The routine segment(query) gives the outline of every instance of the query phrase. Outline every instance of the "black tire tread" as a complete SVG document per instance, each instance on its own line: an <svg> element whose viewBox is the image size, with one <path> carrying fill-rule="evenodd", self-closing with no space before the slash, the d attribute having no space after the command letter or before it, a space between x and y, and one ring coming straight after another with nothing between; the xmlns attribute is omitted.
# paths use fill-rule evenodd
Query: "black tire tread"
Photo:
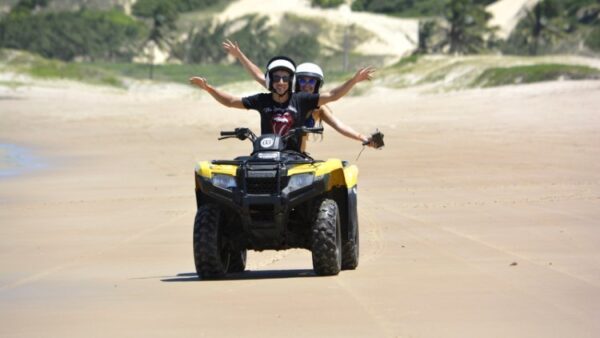
<svg viewBox="0 0 600 338"><path fill-rule="evenodd" d="M212 204L208 204L200 207L197 212L194 225L193 241L194 257L195 265L198 276L203 279L218 278L223 277L227 270L228 262L223 262L221 257L219 245L219 234L220 208Z"/></svg>
<svg viewBox="0 0 600 338"><path fill-rule="evenodd" d="M232 251L230 254L230 258L228 270L227 272L230 273L240 273L245 271L246 265L247 249L242 249L244 250L236 251Z"/></svg>
<svg viewBox="0 0 600 338"><path fill-rule="evenodd" d="M343 244L342 255L342 270L353 270L357 268L359 261L358 243L353 240L348 240Z"/></svg>
<svg viewBox="0 0 600 338"><path fill-rule="evenodd" d="M330 199L324 199L319 205L316 214L316 218L312 228L312 250L313 267L317 275L337 275L341 269L341 257L336 251L341 250L340 243L339 214L336 202Z"/></svg>

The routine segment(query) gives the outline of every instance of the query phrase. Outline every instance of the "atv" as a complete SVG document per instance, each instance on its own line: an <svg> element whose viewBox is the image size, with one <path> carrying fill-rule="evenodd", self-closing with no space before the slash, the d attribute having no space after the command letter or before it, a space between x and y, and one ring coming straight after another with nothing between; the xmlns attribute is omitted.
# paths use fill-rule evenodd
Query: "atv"
<svg viewBox="0 0 600 338"><path fill-rule="evenodd" d="M219 140L230 138L253 141L252 154L229 160L198 161L195 170L195 185L197 208L193 233L193 246L195 266L198 276L204 279L222 278L229 273L239 273L245 271L247 250L281 250L293 248L303 248L312 251L313 269L317 275L336 275L342 270L357 268L359 261L359 234L357 210L357 182L358 168L338 159L323 161L316 160L304 153L285 148L291 137L297 138L306 133L321 133L323 128L303 128L291 129L286 135L267 134L257 137L249 128L237 128L233 131L222 131Z"/></svg>

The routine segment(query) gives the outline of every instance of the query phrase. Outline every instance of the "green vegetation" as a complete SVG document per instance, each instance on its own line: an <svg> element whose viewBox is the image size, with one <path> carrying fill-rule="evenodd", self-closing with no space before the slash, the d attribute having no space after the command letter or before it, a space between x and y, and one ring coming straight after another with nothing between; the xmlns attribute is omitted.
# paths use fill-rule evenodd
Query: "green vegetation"
<svg viewBox="0 0 600 338"><path fill-rule="evenodd" d="M407 0L393 1L361 0L353 4L357 5L361 3L376 11L390 12L402 16L418 11L417 15L428 15L428 18L424 18L419 21L419 35L417 53L422 54L438 53L461 54L483 53L490 49L495 43L494 28L490 28L488 23L492 16L484 8L492 1L474 0L435 0L414 2Z"/></svg>
<svg viewBox="0 0 600 338"><path fill-rule="evenodd" d="M352 9L356 11L366 11L405 17L439 16L443 15L444 9L454 1L450 0L368 0L354 0L352 3ZM475 6L488 5L496 0L473 0L471 5Z"/></svg>
<svg viewBox="0 0 600 338"><path fill-rule="evenodd" d="M418 54L414 54L416 55L413 55L406 57L403 58L395 64L390 67L392 68L402 68L408 65L414 64L419 61L420 56Z"/></svg>
<svg viewBox="0 0 600 338"><path fill-rule="evenodd" d="M372 33L355 25L345 26L317 19L304 17L290 14L286 14L283 19L284 24L278 27L274 36L276 44L275 54L291 54L297 62L304 62L308 61L317 63L329 72L344 72L350 69L354 69L359 66L369 64L379 66L383 64L381 57L353 52L356 46L372 38ZM289 42L292 38L301 45L297 47L291 47Z"/></svg>
<svg viewBox="0 0 600 338"><path fill-rule="evenodd" d="M136 2L132 9L134 15L147 19L151 22L149 34L145 40L145 44L152 42L157 48L165 49L170 45L173 38L170 33L176 29L176 22L179 15L176 4L180 2L173 2L161 0L141 0ZM149 78L153 80L155 56L153 48L148 56L150 65L149 70Z"/></svg>
<svg viewBox="0 0 600 338"><path fill-rule="evenodd" d="M316 36L311 34L305 33L300 33L291 37L281 48L282 53L279 54L285 54L296 60L314 60L319 57L320 53L320 45L318 40Z"/></svg>
<svg viewBox="0 0 600 338"><path fill-rule="evenodd" d="M230 39L239 43L240 47L251 60L261 67L274 55L287 55L299 62L309 61L316 62L329 69L340 71L344 70L343 63L344 53L347 53L347 66L364 63L363 60L376 59L369 56L352 54L353 46L371 37L367 32L354 26L344 27L315 19L305 18L287 13L282 19L284 24L274 29L268 25L268 18L264 16L250 15L225 22L215 22L211 20L200 21L187 33L187 38L174 46L173 55L185 63L212 64L228 62L227 55L222 46L222 42L226 39ZM346 36L351 43L345 51L342 45L338 47L339 41L343 41Z"/></svg>
<svg viewBox="0 0 600 338"><path fill-rule="evenodd" d="M492 87L504 85L550 81L562 79L578 80L585 79L600 79L600 70L585 66L557 64L542 64L535 65L508 67L504 68L500 67L491 68L484 71L474 82L472 86L477 87Z"/></svg>
<svg viewBox="0 0 600 338"><path fill-rule="evenodd" d="M503 52L511 54L523 54L534 55L554 53L581 52L581 42L583 41L585 47L593 51L598 51L600 23L600 1L594 0L543 0L534 7L518 25L502 48Z"/></svg>
<svg viewBox="0 0 600 338"><path fill-rule="evenodd" d="M97 84L118 87L124 87L122 80L118 75L111 71L90 65L79 63L65 62L57 60L46 59L32 54L8 50L0 50L0 60L2 60L2 68L8 69L12 71L28 74L34 77L46 79L59 79L74 80L92 84Z"/></svg>
<svg viewBox="0 0 600 338"><path fill-rule="evenodd" d="M586 46L587 46L592 50L596 52L600 52L600 27L595 27L594 29L590 31L589 35L586 37L585 42Z"/></svg>
<svg viewBox="0 0 600 338"><path fill-rule="evenodd" d="M564 57L526 57L482 55L451 57L447 56L428 56L424 55L417 57L413 56L402 60L393 66L384 69L378 79L379 85L395 88L403 88L421 86L432 91L448 91L472 88L497 86L509 84L549 81L560 79L576 80L585 79L600 79L600 69L589 67L570 62L578 62L574 60L564 60ZM497 66L503 64L502 68Z"/></svg>
<svg viewBox="0 0 600 338"><path fill-rule="evenodd" d="M268 21L267 17L255 15L249 15L234 20L222 23L214 22L213 20L200 22L196 27L192 28L188 34L188 38L175 46L175 55L187 63L220 63L226 60L227 54L222 47L222 42L227 38L238 42L241 48L249 58L258 64L262 64L272 57L274 52L274 45L270 30L268 26Z"/></svg>
<svg viewBox="0 0 600 338"><path fill-rule="evenodd" d="M459 54L481 52L486 46L486 42L484 37L489 35L494 31L487 27L487 23L491 16L485 9L483 5L478 5L476 0L451 0L443 13L449 25L447 31L446 38L442 45L443 46L447 45L449 54Z"/></svg>
<svg viewBox="0 0 600 338"><path fill-rule="evenodd" d="M17 0L9 13L0 18L0 48L26 50L43 57L9 51L0 56L0 68L46 78L62 78L120 87L124 86L123 78L145 79L149 77L161 81L185 83L190 75L199 74L207 77L213 85L221 85L250 79L237 62L233 64L222 46L224 39L236 40L249 58L261 67L274 55L282 54L290 56L299 63L309 61L319 63L326 71L326 82L330 84L348 78L357 67L368 64L380 67L380 84L393 87L432 85L442 90L564 79L598 78L598 69L566 64L560 59L551 61L534 58L495 57L494 53L533 55L560 53L574 53L590 54L600 52L600 0L542 0L530 10L507 41L497 41L489 24L490 15L483 9L494 0L353 0L353 10L369 11L398 16L420 16L418 51L413 56L403 59L389 67L381 68L386 56L363 55L357 52L356 47L373 37L370 32L357 26L338 25L322 20L286 13L280 26L273 27L266 16L251 15L224 22L213 19L231 0L138 0L132 8L133 16L128 16L120 10L92 10L93 6L69 12L49 8L50 0ZM169 61L184 63L180 65L154 65L153 48L145 49L150 43L169 53ZM311 0L312 6L331 7L341 4L344 0ZM132 64L133 57L146 56L147 64ZM65 10L81 3L74 0L61 8ZM443 57L450 53L455 57Z"/></svg>
<svg viewBox="0 0 600 338"><path fill-rule="evenodd" d="M4 80L0 81L0 86L8 87L9 88L14 89L25 85L26 84L20 81L2 81Z"/></svg>
<svg viewBox="0 0 600 338"><path fill-rule="evenodd" d="M12 12L0 22L0 48L6 48L26 50L39 54L45 57L69 61L79 58L94 60L100 59L107 60L129 60L137 53L139 44L146 28L140 23L120 12L115 10L106 12L90 11L46 13L29 14L25 9Z"/></svg>
<svg viewBox="0 0 600 338"><path fill-rule="evenodd" d="M202 10L212 7L220 3L227 3L231 0L168 0L173 3L177 11L180 13L195 11ZM141 1L143 0L138 0Z"/></svg>
<svg viewBox="0 0 600 338"><path fill-rule="evenodd" d="M484 11L484 7L494 2L493 0L354 0L351 7L356 11L367 11L403 17L420 17L419 44L418 53L424 54L435 53L468 54L501 51L508 54L533 55L556 53L583 53L600 51L600 0L542 0L527 13L508 40L501 42L494 37L493 30L488 27L489 15Z"/></svg>
<svg viewBox="0 0 600 338"><path fill-rule="evenodd" d="M589 79L600 79L600 69L571 64L563 64L560 57L546 57L542 58L522 57L478 56L458 57L414 55L403 59L394 65L379 70L376 80L377 85L395 88L402 88L414 86L431 86L432 90L438 91L459 90L468 88L487 87L564 79L572 80ZM38 78L75 80L93 84L125 87L125 78L142 80L147 78L148 65L127 63L90 62L82 63L67 63L55 60L49 60L27 53L9 50L0 50L0 71L9 70L13 72L25 73ZM187 65L155 65L155 80L185 84L191 75L204 75L213 85L220 86L237 82L252 81L246 72L238 65ZM325 81L327 87L348 79L354 72L332 71L326 67ZM5 86L18 86L22 83L1 83ZM357 95L362 91L352 91ZM498 67L500 63L507 66Z"/></svg>
<svg viewBox="0 0 600 338"><path fill-rule="evenodd" d="M345 0L311 0L311 6L315 7L328 8L332 8L337 7L345 2L343 1Z"/></svg>
<svg viewBox="0 0 600 338"><path fill-rule="evenodd" d="M180 65L174 64L169 64L165 65L154 65L154 80L158 81L173 82L183 84L187 83L190 76L197 75L201 75L207 78L211 84L218 86L243 81L252 81L249 76L239 65L196 65L184 64ZM149 65L129 63L91 63L86 65L92 68L101 69L120 76L141 80L147 79L148 69Z"/></svg>

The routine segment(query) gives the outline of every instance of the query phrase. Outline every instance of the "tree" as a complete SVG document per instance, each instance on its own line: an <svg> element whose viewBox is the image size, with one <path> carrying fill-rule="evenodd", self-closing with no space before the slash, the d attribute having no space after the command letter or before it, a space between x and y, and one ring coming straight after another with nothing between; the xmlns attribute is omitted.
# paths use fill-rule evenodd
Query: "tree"
<svg viewBox="0 0 600 338"><path fill-rule="evenodd" d="M337 7L344 3L344 0L311 0L311 6L315 7L328 8L332 8Z"/></svg>
<svg viewBox="0 0 600 338"><path fill-rule="evenodd" d="M268 16L248 15L243 17L222 23L216 22L203 22L191 30L186 41L177 48L177 52L186 62L197 63L217 63L226 59L227 55L226 51L222 47L222 42L227 38L238 42L239 46L249 58L258 64L261 64L273 56L274 44L271 34L271 29L268 25Z"/></svg>
<svg viewBox="0 0 600 338"><path fill-rule="evenodd" d="M250 59L254 61L258 64L265 64L273 55L275 48L275 43L272 37L272 29L268 24L269 20L267 16L251 15L247 15L230 23L231 27L237 27L241 26L242 27L230 35L231 39L239 42L240 47Z"/></svg>
<svg viewBox="0 0 600 338"><path fill-rule="evenodd" d="M48 2L48 0L21 0L12 8L11 12L16 13L20 12L21 13L29 13L39 8L42 8L47 6Z"/></svg>
<svg viewBox="0 0 600 338"><path fill-rule="evenodd" d="M106 12L102 11L54 12L32 14L28 12L19 10L4 17L0 23L0 47L27 50L49 58L55 58L68 61L78 58L93 60L130 60L144 32L144 26L121 12L115 10Z"/></svg>
<svg viewBox="0 0 600 338"><path fill-rule="evenodd" d="M494 29L487 26L487 23L491 16L485 9L484 5L477 5L474 0L449 0L446 7L444 14L448 24L446 31L446 40L442 43L448 47L448 52L452 54L461 54L479 52L485 48L486 43L486 39L493 35Z"/></svg>
<svg viewBox="0 0 600 338"><path fill-rule="evenodd" d="M541 49L548 50L562 38L563 34L560 27L566 24L565 18L561 18L561 7L559 2L554 0L544 0L535 5L531 10L528 10L525 17L518 25L507 41L508 51L525 51L530 55L537 55Z"/></svg>
<svg viewBox="0 0 600 338"><path fill-rule="evenodd" d="M182 52L182 59L189 63L215 63L220 62L226 58L227 54L220 45L226 39L225 32L228 26L228 23L219 23L205 22L199 24L199 26L192 28L187 39L183 44L185 49Z"/></svg>
<svg viewBox="0 0 600 338"><path fill-rule="evenodd" d="M432 19L426 20L419 20L418 41L418 47L416 52L419 54L425 54L436 51L436 47L433 41L438 25L436 21Z"/></svg>
<svg viewBox="0 0 600 338"><path fill-rule="evenodd" d="M279 54L284 54L290 57L295 60L313 60L319 55L320 51L320 45L316 36L305 33L298 33L290 38L290 39L281 46Z"/></svg>
<svg viewBox="0 0 600 338"><path fill-rule="evenodd" d="M596 28L592 30L586 38L585 41L586 46L590 48L592 50L596 52L600 52L600 27L596 27Z"/></svg>
<svg viewBox="0 0 600 338"><path fill-rule="evenodd" d="M147 42L151 42L157 47L163 49L171 46L171 41L170 32L176 30L176 23L178 16L177 7L174 2L167 0L139 0L132 8L133 15L151 20L151 26L149 35L147 38ZM155 57L153 47L150 52L150 69L149 78L153 78L154 61Z"/></svg>

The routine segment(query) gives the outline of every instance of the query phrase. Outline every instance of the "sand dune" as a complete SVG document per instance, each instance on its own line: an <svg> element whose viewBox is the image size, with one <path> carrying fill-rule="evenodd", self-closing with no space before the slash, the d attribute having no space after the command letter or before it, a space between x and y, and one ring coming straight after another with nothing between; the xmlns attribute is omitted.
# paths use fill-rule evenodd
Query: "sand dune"
<svg viewBox="0 0 600 338"><path fill-rule="evenodd" d="M284 1L272 0L244 0L233 3L218 17L222 20L228 20L252 13L258 13L269 16L273 23L279 23L282 16L286 13L321 19L325 22L333 23L344 26L356 25L372 33L374 37L361 45L357 46L357 51L365 54L390 56L388 63L394 63L400 58L414 51L418 44L418 19L401 19L383 15L361 12L352 12L348 5L343 5L336 9L323 9L310 7L310 1L302 0L288 0Z"/></svg>
<svg viewBox="0 0 600 338"><path fill-rule="evenodd" d="M418 19L403 19L377 14L362 12L353 12L348 5L343 5L336 9L329 9L313 8L307 0L245 0L234 2L219 15L220 20L229 20L249 14L256 13L269 16L273 23L279 23L284 13L299 13L303 16L322 19L322 20L340 25L356 25L372 33L374 38L357 47L358 52L366 54L390 56L388 64L396 62L400 58L413 52L418 47ZM489 25L498 27L497 36L505 40L527 11L533 7L540 0L498 0L486 8L493 15Z"/></svg>
<svg viewBox="0 0 600 338"><path fill-rule="evenodd" d="M525 16L527 11L533 8L540 0L501 0L493 3L487 7L487 11L491 13L493 17L490 22L490 26L496 26L499 28L497 32L498 38L507 39L511 32L516 26L521 18Z"/></svg>

